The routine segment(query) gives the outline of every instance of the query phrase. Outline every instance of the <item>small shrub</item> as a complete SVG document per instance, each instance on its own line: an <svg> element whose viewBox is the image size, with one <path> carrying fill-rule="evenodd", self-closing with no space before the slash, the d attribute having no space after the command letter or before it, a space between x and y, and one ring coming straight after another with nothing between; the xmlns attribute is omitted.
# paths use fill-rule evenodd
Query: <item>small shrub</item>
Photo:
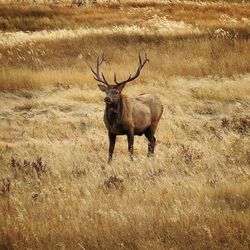
<svg viewBox="0 0 250 250"><path fill-rule="evenodd" d="M196 150L187 145L182 144L181 147L180 152L181 156L184 160L186 164L189 164L195 161L196 160L200 160L203 156L203 152L202 152L198 150Z"/></svg>
<svg viewBox="0 0 250 250"><path fill-rule="evenodd" d="M10 192L11 182L9 178L2 178L2 185L1 192L2 194L6 194Z"/></svg>
<svg viewBox="0 0 250 250"><path fill-rule="evenodd" d="M36 175L39 179L48 172L48 168L46 163L42 160L42 158L38 156L36 160L32 162L29 161L25 159L24 160L23 162L12 157L11 162L11 166L15 171L16 175L18 173L22 173L26 176L32 176L32 173L36 172L35 173Z"/></svg>
<svg viewBox="0 0 250 250"><path fill-rule="evenodd" d="M31 166L32 166L36 173L39 179L44 173L45 175L47 172L47 167L46 163L43 162L41 157L37 157L36 161L32 162Z"/></svg>
<svg viewBox="0 0 250 250"><path fill-rule="evenodd" d="M112 188L119 189L124 187L123 180L123 178L115 176L110 176L109 179L104 182L104 186L107 188L112 189Z"/></svg>
<svg viewBox="0 0 250 250"><path fill-rule="evenodd" d="M233 117L232 119L224 118L222 118L221 125L223 128L230 129L240 134L247 134L249 132L250 126L250 119L247 117Z"/></svg>
<svg viewBox="0 0 250 250"><path fill-rule="evenodd" d="M72 170L72 175L76 178L78 178L86 175L86 170L84 169L82 169L78 167L76 167L76 168Z"/></svg>

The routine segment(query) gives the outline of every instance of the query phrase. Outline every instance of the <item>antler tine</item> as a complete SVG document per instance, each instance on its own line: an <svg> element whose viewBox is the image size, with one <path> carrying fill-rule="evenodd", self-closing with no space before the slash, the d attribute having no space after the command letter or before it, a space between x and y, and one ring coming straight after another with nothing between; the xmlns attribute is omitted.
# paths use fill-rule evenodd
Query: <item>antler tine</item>
<svg viewBox="0 0 250 250"><path fill-rule="evenodd" d="M102 72L100 77L100 67L101 65L104 61L104 54L102 54L101 60L99 55L97 58L96 67L96 72L90 65L90 68L92 72L95 75L93 76L95 80L102 83L107 86L109 86L109 84L104 76L104 75Z"/></svg>
<svg viewBox="0 0 250 250"><path fill-rule="evenodd" d="M96 75L97 77L97 74L93 69L91 66L89 66L91 70L95 77Z"/></svg>
<svg viewBox="0 0 250 250"><path fill-rule="evenodd" d="M104 74L102 72L102 77L104 81L108 84L106 79L105 78Z"/></svg>
<svg viewBox="0 0 250 250"><path fill-rule="evenodd" d="M147 61L148 63L149 61L149 59L147 57L147 53L145 51L145 61L144 61L142 65L141 63L141 67L143 67Z"/></svg>
<svg viewBox="0 0 250 250"><path fill-rule="evenodd" d="M100 57L98 55L98 66L102 66L100 65L105 61L104 58L104 54L102 54L101 60L100 62Z"/></svg>
<svg viewBox="0 0 250 250"><path fill-rule="evenodd" d="M126 80L121 82L117 82L116 79L116 75L114 75L114 80L117 85L121 85L126 84L126 83L131 81L135 79L139 76L142 69L147 62L149 62L149 58L148 60L147 55L145 51L145 58L143 62L142 63L142 59L140 53L139 54L139 65L136 71L136 72L132 78L130 74L129 78Z"/></svg>

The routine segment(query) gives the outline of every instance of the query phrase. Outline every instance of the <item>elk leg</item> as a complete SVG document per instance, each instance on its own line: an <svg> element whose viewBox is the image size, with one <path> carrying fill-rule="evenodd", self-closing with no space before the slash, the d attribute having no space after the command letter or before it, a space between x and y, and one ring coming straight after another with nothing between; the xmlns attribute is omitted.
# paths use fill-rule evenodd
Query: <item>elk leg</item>
<svg viewBox="0 0 250 250"><path fill-rule="evenodd" d="M128 144L128 150L131 160L133 160L133 151L134 137L134 133L135 132L131 131L127 134Z"/></svg>
<svg viewBox="0 0 250 250"><path fill-rule="evenodd" d="M155 145L156 141L156 137L155 139L154 135L150 129L148 129L145 133L145 135L149 142L148 143L148 152L147 157L149 157L153 156L154 152Z"/></svg>
<svg viewBox="0 0 250 250"><path fill-rule="evenodd" d="M108 162L109 164L112 160L112 157L115 145L116 139L116 135L111 133L108 133L109 137L109 155Z"/></svg>

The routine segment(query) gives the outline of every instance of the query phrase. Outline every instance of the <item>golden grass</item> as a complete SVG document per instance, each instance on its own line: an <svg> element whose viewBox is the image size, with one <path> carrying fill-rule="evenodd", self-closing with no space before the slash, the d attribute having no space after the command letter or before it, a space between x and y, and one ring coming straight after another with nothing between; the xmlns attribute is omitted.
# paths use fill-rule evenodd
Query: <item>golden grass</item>
<svg viewBox="0 0 250 250"><path fill-rule="evenodd" d="M219 27L225 29L233 28L234 31L238 30L244 33L249 32L250 5L247 2L239 4L235 3L231 4L224 2L210 4L207 2L205 4L189 1L178 2L134 1L115 4L116 3L105 4L100 3L95 6L87 6L80 8L65 6L46 5L42 4L38 5L22 4L0 4L0 28L5 31L18 31L16 30L31 31L56 29L65 28L75 28L84 26L91 27L107 27L115 25L129 25L136 24L141 25L146 21L151 19L154 15L163 16L167 16L168 20L183 21L187 23L193 24L205 29L210 28L215 28Z"/></svg>
<svg viewBox="0 0 250 250"><path fill-rule="evenodd" d="M150 58L150 63L142 76L141 80L154 82L165 85L168 78L173 76L190 77L201 77L214 76L221 77L225 76L230 77L249 72L250 66L248 62L249 46L249 41L244 39L216 38L209 39L205 38L168 39L160 38L155 43L152 37L147 37L141 38L136 36L129 39L125 35L105 37L93 36L85 38L66 39L59 42L53 41L36 43L35 45L9 48L0 50L2 54L0 61L2 65L0 77L0 89L5 90L12 91L20 89L41 89L47 86L55 85L58 82L69 85L95 88L95 84L90 71L88 64L94 64L97 57L102 51L106 51L105 56L107 63L103 68L106 75L111 82L113 78L113 72L117 72L119 78L124 78L134 71L137 63L137 55L139 50L146 50ZM143 39L142 43L139 42Z"/></svg>
<svg viewBox="0 0 250 250"><path fill-rule="evenodd" d="M248 80L244 81L240 78L236 81L226 81L226 83L220 80L217 83L213 82L210 83L206 82L203 85L202 82L198 84L198 86L193 88L192 90L192 94L194 98L201 99L205 100L203 99L217 100L222 102L225 101L227 102L239 100L250 100L250 86Z"/></svg>
<svg viewBox="0 0 250 250"><path fill-rule="evenodd" d="M128 249L134 248L143 249L162 249L171 247L184 249L219 248L223 247L247 249L249 233L249 167L249 125L242 123L243 119L249 122L249 108L247 99L224 101L206 97L195 100L192 95L193 88L202 84L203 89L211 84L218 84L215 80L207 79L186 80L176 78L169 81L169 85L157 87L157 94L164 103L165 111L157 133L158 142L155 158L149 161L146 157L146 139L137 137L135 141L135 162L130 162L127 153L126 141L124 137L119 138L116 148L114 163L110 166L106 164L107 146L107 136L102 120L104 106L101 95L97 89L62 88L36 92L1 93L1 172L3 177L11 180L10 193L1 194L0 209L5 218L0 227L2 245L20 248L53 249L59 246L74 250L80 246L86 249L114 249L121 247ZM36 162L36 156L41 156L48 169L38 177L35 170L27 165L27 161ZM127 87L126 92L131 95L143 92L156 92L155 86L149 84L143 86L139 85ZM235 88L240 80L246 86L250 76L233 81L227 79L221 80L221 92L227 82ZM111 176L117 176L118 181L109 181ZM19 164L10 163L12 156Z"/></svg>
<svg viewBox="0 0 250 250"><path fill-rule="evenodd" d="M83 85L82 77L83 73L79 71L67 69L55 70L49 68L37 71L27 68L10 68L4 67L1 68L0 85L0 90L14 91L22 89L30 90L35 89L43 89L50 85L55 86L56 87L60 83L68 83L64 86L66 89L68 84L73 85Z"/></svg>
<svg viewBox="0 0 250 250"><path fill-rule="evenodd" d="M80 23L84 23L84 14L93 23L92 27L110 29L110 33L71 36L65 30L65 36L59 38L47 32L32 43L21 43L16 41L15 46L1 45L0 50L0 215L0 249L249 249L250 241L250 171L249 167L250 161L250 76L248 27L244 25L241 35L234 37L243 23L237 23L236 32L223 33L214 29L225 28L223 22L216 19L222 14L229 14L233 18L247 17L246 4L176 3L161 3L153 1L128 2L122 6L112 3L109 9L104 4L94 7L67 9L63 6L56 9L46 6L21 7L0 7L11 17L8 25L14 25L9 30L30 29L39 30L46 27L52 29L57 26L44 26L40 18L47 14L51 25L55 14L60 16L64 27L75 28L76 17L72 13L77 10ZM135 137L135 159L132 163L128 158L126 137L118 137L113 164L107 165L107 133L102 120L104 108L103 96L92 77L87 64L94 64L98 54L105 52L106 62L102 69L109 80L113 79L113 71L117 72L118 79L123 79L135 70L137 63L137 52L147 50L150 62L143 70L139 79L125 88L124 93L130 96L135 96L141 93L154 93L163 101L164 112L156 134L157 142L155 158L146 158L147 142L144 137ZM131 27L115 33L112 25L119 21L119 15L126 12L122 23L126 25L133 16L139 28L131 33ZM161 19L154 20L155 29L150 28L151 33L141 33L142 28L148 26L148 7ZM200 29L210 28L199 33L191 32L190 23L194 24L196 19ZM34 17L34 24L21 23L29 15ZM171 16L170 20L161 21L166 12ZM19 27L13 16L20 13ZM164 26L164 34L160 34L158 28ZM228 31L235 28L227 22ZM184 24L169 21L185 20ZM180 34L177 30L179 26L184 31Z"/></svg>

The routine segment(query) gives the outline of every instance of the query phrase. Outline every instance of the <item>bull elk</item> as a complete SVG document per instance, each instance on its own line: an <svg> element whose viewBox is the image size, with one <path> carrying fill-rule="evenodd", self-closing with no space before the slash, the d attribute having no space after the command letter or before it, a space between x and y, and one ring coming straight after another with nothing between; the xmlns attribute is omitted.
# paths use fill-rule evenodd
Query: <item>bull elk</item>
<svg viewBox="0 0 250 250"><path fill-rule="evenodd" d="M159 121L163 112L163 106L160 100L156 96L149 94L142 94L136 97L132 98L122 94L122 91L126 84L136 79L145 65L149 61L145 52L145 59L142 61L141 55L139 53L139 65L134 75L130 75L126 81L117 82L116 75L114 72L114 80L115 84L109 84L104 75L100 70L100 66L105 61L103 56L97 58L96 71L90 66L94 78L98 83L100 90L106 93L106 97L104 99L106 106L104 114L104 122L108 131L109 141L109 155L108 162L111 162L117 135L127 135L128 143L128 149L131 159L133 159L133 150L134 136L139 135L140 136L144 134L148 140L148 157L153 155L155 146L156 140L154 135Z"/></svg>

